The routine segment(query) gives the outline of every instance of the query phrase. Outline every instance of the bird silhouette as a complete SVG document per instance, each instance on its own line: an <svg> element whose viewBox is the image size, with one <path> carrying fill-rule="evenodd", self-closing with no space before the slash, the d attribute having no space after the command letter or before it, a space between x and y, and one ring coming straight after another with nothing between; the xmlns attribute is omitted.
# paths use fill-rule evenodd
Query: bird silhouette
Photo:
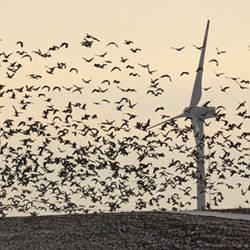
<svg viewBox="0 0 250 250"><path fill-rule="evenodd" d="M216 46L216 50L218 55L226 53L226 51L219 51L219 50Z"/></svg>
<svg viewBox="0 0 250 250"><path fill-rule="evenodd" d="M215 62L217 67L218 67L219 64L217 60L216 59L212 59L207 62Z"/></svg>
<svg viewBox="0 0 250 250"><path fill-rule="evenodd" d="M172 49L177 51L181 51L186 47L184 46L182 47L177 48L173 47L169 47Z"/></svg>

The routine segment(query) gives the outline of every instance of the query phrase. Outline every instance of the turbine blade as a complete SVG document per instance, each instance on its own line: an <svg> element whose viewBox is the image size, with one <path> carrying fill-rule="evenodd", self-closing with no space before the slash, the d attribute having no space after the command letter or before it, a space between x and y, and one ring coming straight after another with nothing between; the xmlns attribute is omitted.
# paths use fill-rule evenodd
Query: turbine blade
<svg viewBox="0 0 250 250"><path fill-rule="evenodd" d="M193 132L195 137L196 145L199 145L200 143L200 139L203 137L204 133L204 127L203 123L199 118L194 116L193 118L192 116L191 123L193 128Z"/></svg>
<svg viewBox="0 0 250 250"><path fill-rule="evenodd" d="M164 121L154 125L148 128L148 130L157 126L167 123L169 121L182 117L186 117L186 116L183 112L182 114L175 116Z"/></svg>
<svg viewBox="0 0 250 250"><path fill-rule="evenodd" d="M199 102L201 98L202 90L202 77L204 61L205 53L206 46L208 33L209 25L210 21L208 19L207 24L204 39L201 51L201 54L196 76L193 89L190 105L191 106L193 107L197 105Z"/></svg>

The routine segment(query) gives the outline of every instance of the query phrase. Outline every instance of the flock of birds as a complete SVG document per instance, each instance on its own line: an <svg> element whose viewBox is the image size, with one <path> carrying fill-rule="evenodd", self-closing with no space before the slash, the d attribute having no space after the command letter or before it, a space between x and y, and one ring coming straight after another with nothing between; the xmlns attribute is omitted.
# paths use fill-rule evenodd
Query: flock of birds
<svg viewBox="0 0 250 250"><path fill-rule="evenodd" d="M35 215L45 212L63 213L101 211L122 209L124 205L133 203L136 210L151 207L157 207L164 210L168 206L173 209L188 208L196 198L191 183L196 181L197 177L196 163L197 159L197 149L188 144L193 135L191 126L182 127L174 119L154 130L148 130L151 124L151 118L139 119L137 108L141 104L132 100L140 91L140 87L123 86L124 81L116 75L111 79L102 79L96 87L95 79L84 79L79 68L63 62L57 62L52 65L44 67L44 74L55 76L58 71L66 71L70 74L79 75L79 83L67 85L36 84L44 78L41 73L31 73L26 76L35 83L14 87L2 80L0 87L0 111L3 117L7 115L6 119L1 121L0 170L0 214L5 217L10 211ZM218 206L224 199L224 194L217 188L221 186L231 189L238 188L243 197L247 197L250 187L237 182L235 186L228 183L233 175L246 180L250 178L249 148L245 146L250 140L250 133L241 129L250 117L246 108L247 100L243 100L235 109L236 115L241 121L236 124L227 119L224 106L218 106L216 110L216 122L222 126L211 136L205 136L202 141L209 149L209 153L204 157L211 162L207 167L207 177L217 175L217 181L207 184L208 191L213 195L212 204L207 201L207 207ZM173 77L169 74L160 74L155 78L157 70L153 70L149 64L136 63L127 56L120 56L118 62L114 65L109 56L109 51L88 57L82 56L83 63L103 72L111 74L126 72L129 80L143 78L145 72L150 79L145 94L156 96L162 95L166 88L161 85L162 81L173 82ZM24 49L24 43L20 40L16 44L19 48L15 53L0 52L1 70L6 70L6 82L16 78L27 62L32 63L38 57L47 60L53 58L53 54L71 47L66 41L52 46L45 51L40 49L29 52ZM105 45L106 49L117 49L122 46L126 47L131 56L141 52L141 49L135 46L133 41L126 39L122 45L112 41ZM87 33L79 44L82 48L90 50L102 41ZM249 80L228 77L243 90L248 88ZM180 159L171 158L168 164L160 166L159 162L166 159L171 152L179 154ZM167 117L164 106L156 106L152 112L161 114L161 120ZM114 119L103 118L103 106L113 115ZM128 164L126 158L137 156L133 164ZM65 96L64 105L58 104L56 99ZM219 64L218 59L210 59L209 63ZM182 71L179 76L190 75L188 71ZM178 52L182 51L185 47L178 48L170 47ZM227 53L216 48L217 55ZM220 91L225 92L230 86L224 86ZM215 73L216 77L221 77L224 73ZM249 204L249 200L245 198L244 204ZM202 49L194 44L195 49ZM202 105L207 106L210 100ZM111 96L115 90L117 94ZM65 98L69 95L70 101ZM208 91L211 87L203 89ZM204 125L210 126L211 122ZM185 161L180 160L184 156Z"/></svg>

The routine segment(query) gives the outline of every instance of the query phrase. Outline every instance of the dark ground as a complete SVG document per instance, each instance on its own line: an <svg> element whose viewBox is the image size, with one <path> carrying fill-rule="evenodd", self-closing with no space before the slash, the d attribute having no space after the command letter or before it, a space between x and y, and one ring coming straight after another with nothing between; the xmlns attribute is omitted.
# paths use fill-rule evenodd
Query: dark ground
<svg viewBox="0 0 250 250"><path fill-rule="evenodd" d="M250 221L236 220L226 219L207 216L203 216L180 214L168 212L125 212L123 213L91 214L87 215L67 215L49 216L0 218L0 249L6 250L9 249L54 249L88 249L92 250L99 249L115 249L119 250L126 249L207 249L250 249ZM250 214L250 209L226 210L215 210L220 212L225 211L245 213Z"/></svg>

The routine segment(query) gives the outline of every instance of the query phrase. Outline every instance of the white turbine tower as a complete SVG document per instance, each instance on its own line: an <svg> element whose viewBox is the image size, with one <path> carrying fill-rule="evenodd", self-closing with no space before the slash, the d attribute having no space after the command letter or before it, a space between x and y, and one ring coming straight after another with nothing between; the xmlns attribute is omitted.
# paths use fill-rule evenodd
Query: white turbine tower
<svg viewBox="0 0 250 250"><path fill-rule="evenodd" d="M196 76L193 89L191 100L189 107L185 108L183 113L155 125L149 128L150 129L156 126L166 123L171 120L182 117L191 118L192 126L196 143L197 149L197 169L198 167L197 176L197 210L204 210L206 201L205 199L206 187L206 183L204 161L204 127L203 123L205 119L215 117L215 107L205 107L197 106L201 98L202 90L202 78L204 59L208 33L209 25L209 20L208 20L204 38L203 45L201 49L201 54Z"/></svg>

